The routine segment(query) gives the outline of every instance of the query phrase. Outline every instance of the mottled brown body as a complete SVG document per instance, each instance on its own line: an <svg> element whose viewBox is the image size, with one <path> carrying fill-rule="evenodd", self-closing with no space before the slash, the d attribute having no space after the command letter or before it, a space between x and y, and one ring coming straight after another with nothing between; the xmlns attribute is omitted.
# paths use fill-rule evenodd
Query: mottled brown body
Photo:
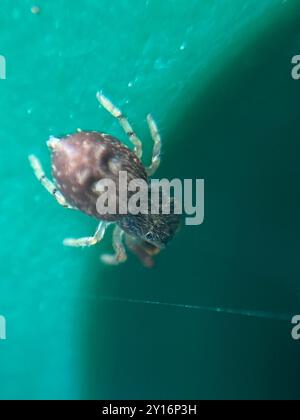
<svg viewBox="0 0 300 420"><path fill-rule="evenodd" d="M116 265L126 261L127 257L125 245L138 256L144 265L148 267L153 266L153 258L174 236L180 226L180 216L175 213L172 199L170 196L171 214L152 214L148 211L137 213L128 211L128 204L131 197L134 201L138 197L132 197L136 191L130 191L129 184L134 180L143 181L143 187L152 203L150 178L156 173L161 161L161 138L156 123L150 114L146 117L153 143L152 160L150 166L145 168L141 161L143 152L142 143L124 114L106 97L99 91L96 96L101 106L117 119L133 147L133 152L113 136L93 131L82 131L59 138L51 137L47 144L52 153L52 172L54 181L48 178L38 158L33 155L28 156L30 163L36 177L42 185L55 199L62 206L67 209L78 210L99 220L99 224L93 236L78 238L67 238L63 242L65 246L76 247L87 247L96 245L101 241L110 222L115 224L113 232L113 242L114 254L104 254L100 257L105 264ZM99 213L98 203L108 203L108 210L104 215ZM114 201L112 211L108 202ZM162 213L162 205L158 211ZM113 185L112 190L107 186Z"/></svg>
<svg viewBox="0 0 300 420"><path fill-rule="evenodd" d="M109 135L92 131L83 131L62 138L56 143L52 151L52 170L57 186L69 203L73 206L85 213L98 219L109 221L115 221L120 219L118 212L119 180L119 171L126 171L128 183L134 179L142 179L148 182L146 172L137 155L115 138ZM117 214L113 215L99 215L96 208L96 204L100 194L95 190L96 184L102 179L110 179L115 182L117 189Z"/></svg>
<svg viewBox="0 0 300 420"><path fill-rule="evenodd" d="M148 184L148 178L145 169L136 154L112 136L92 131L83 131L55 140L52 149L52 168L53 176L60 191L71 205L83 212L100 220L117 223L127 234L153 245L155 248L162 249L172 239L178 228L180 220L179 216L174 214L164 215L141 214L137 215L120 215L118 211L119 195L119 171L126 171L128 184L132 179L144 179ZM103 179L110 179L115 182L117 189L116 201L118 206L116 214L99 215L96 206L100 193L95 188L98 182ZM130 197L130 192L128 192L128 200ZM134 248L138 248L136 242ZM144 248L148 250L149 246Z"/></svg>

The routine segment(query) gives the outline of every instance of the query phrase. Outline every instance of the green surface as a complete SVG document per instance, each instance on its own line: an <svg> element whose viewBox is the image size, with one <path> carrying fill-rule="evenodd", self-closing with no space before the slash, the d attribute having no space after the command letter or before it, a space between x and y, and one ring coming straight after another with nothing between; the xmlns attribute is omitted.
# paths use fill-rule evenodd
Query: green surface
<svg viewBox="0 0 300 420"><path fill-rule="evenodd" d="M290 340L290 323L155 305L103 300L103 296L118 298L268 311L275 314L299 312L299 102L300 84L291 79L291 57L300 51L299 2L275 0L176 0L116 0L91 0L71 2L64 0L11 1L2 0L0 14L0 53L7 58L7 80L0 80L1 199L0 206L1 242L0 314L6 315L8 341L0 341L0 398L299 398L297 357L300 345ZM148 157L151 145L144 117L151 110L160 126L164 141L164 157L159 176L206 179L206 220L203 226L185 229L158 259L155 270L146 271L133 256L125 266L111 269L100 264L98 255L111 249L109 236L99 248L82 251L63 248L62 238L91 234L96 224L84 215L67 212L58 206L36 182L27 163L27 154L38 154L49 171L49 158L45 143L49 136L68 133L78 128L104 130L126 141L118 125L96 105L95 94L100 88L127 113L144 141ZM34 15L30 10L33 5L41 6L40 14Z"/></svg>

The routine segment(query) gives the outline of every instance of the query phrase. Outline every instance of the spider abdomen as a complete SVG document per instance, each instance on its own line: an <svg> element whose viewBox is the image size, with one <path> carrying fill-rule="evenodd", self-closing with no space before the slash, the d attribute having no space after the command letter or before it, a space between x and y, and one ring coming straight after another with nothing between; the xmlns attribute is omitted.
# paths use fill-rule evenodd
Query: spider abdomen
<svg viewBox="0 0 300 420"><path fill-rule="evenodd" d="M146 172L141 162L136 155L136 154L118 140L112 136L93 131L82 131L59 139L53 138L48 143L52 151L52 170L57 186L68 202L73 206L85 213L98 219L109 221L115 221L119 220L121 216L118 211L119 197L119 173L122 171L127 173L127 183L134 179L142 179L148 182ZM96 189L97 183L104 179L108 179L113 181L116 186L116 196L117 210L115 214L110 214L100 215L97 210L97 202L100 193Z"/></svg>

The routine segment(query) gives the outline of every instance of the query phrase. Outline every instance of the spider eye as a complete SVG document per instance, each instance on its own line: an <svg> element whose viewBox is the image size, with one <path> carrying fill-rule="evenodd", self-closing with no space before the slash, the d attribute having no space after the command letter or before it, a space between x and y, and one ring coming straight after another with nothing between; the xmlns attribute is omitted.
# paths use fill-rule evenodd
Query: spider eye
<svg viewBox="0 0 300 420"><path fill-rule="evenodd" d="M146 240L151 241L155 240L154 239L154 236L152 232L148 232L145 236Z"/></svg>

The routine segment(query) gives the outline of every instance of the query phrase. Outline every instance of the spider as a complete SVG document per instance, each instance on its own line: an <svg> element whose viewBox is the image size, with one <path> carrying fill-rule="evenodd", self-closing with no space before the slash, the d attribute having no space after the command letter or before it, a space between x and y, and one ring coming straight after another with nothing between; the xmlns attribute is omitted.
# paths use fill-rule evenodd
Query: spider
<svg viewBox="0 0 300 420"><path fill-rule="evenodd" d="M139 257L142 263L147 267L153 267L153 256L159 253L174 236L180 226L180 217L172 211L170 215L160 214L140 214L136 215L130 214L99 215L96 208L96 203L100 193L95 187L100 179L112 179L116 184L116 202L119 198L118 177L119 171L127 171L128 181L136 179L143 179L149 184L150 178L157 170L161 161L161 138L156 124L151 115L147 115L147 121L154 144L151 165L145 168L142 162L142 142L135 133L130 123L120 110L107 98L103 94L98 92L96 96L100 104L114 117L118 120L133 146L133 151L112 136L101 132L93 131L81 131L59 138L51 137L47 143L51 152L53 181L47 178L40 162L33 154L28 157L35 175L42 185L56 200L60 205L67 209L78 210L98 220L99 224L94 236L75 239L64 239L64 245L71 247L88 247L96 245L102 240L109 225L114 223L113 240L114 255L105 254L101 256L103 262L110 265L117 265L127 260L126 246Z"/></svg>

